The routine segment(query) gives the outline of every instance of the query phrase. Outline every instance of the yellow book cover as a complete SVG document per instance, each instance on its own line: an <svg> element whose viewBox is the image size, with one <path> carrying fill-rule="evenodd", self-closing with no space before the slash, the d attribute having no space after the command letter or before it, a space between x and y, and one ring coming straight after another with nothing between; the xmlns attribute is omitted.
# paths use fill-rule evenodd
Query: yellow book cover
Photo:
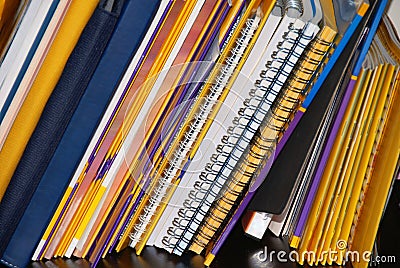
<svg viewBox="0 0 400 268"><path fill-rule="evenodd" d="M364 203L361 209L359 219L355 231L352 244L350 246L350 250L358 252L368 258L360 258L360 261L356 261L352 263L354 268L364 268L368 267L370 254L372 250L378 228L392 182L400 151L400 116L400 91L397 83L387 121L383 131L383 138L381 142L368 188L364 193Z"/></svg>

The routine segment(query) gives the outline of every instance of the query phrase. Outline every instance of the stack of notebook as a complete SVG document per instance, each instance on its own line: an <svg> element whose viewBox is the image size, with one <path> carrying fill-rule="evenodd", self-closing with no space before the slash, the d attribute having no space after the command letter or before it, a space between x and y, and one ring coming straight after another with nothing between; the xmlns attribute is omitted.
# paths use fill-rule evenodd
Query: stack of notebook
<svg viewBox="0 0 400 268"><path fill-rule="evenodd" d="M371 251L399 158L398 81L399 40L396 25L391 21L390 10L397 8L386 1L348 0L198 0L194 1L174 0L31 0L21 1L9 10L4 8L12 1L0 1L0 11L14 18L8 34L0 69L0 149L0 242L0 262L11 267L25 267L29 261L66 257L87 258L94 267L109 253L132 247L140 255L145 246L156 246L178 256L187 251L205 255L204 265L210 265L234 226L242 219L245 233L259 239L268 228L275 234L290 236L291 245L300 253L309 250L316 251L315 259L298 259L299 263L320 264L343 263L344 258L333 260L322 253L329 249L336 249L339 241L347 245L339 250L343 257L347 250ZM299 148L299 171L287 164L285 168L293 176L270 178L279 165L281 151ZM308 134L303 147L289 146L299 133ZM344 49L352 45L343 68L337 68ZM329 81L329 73L335 68L341 72L341 81ZM324 89L327 82L334 83L334 90Z"/></svg>
<svg viewBox="0 0 400 268"><path fill-rule="evenodd" d="M308 214L307 221L298 223L296 227L292 241L293 246L298 247L300 252L307 250L316 252L315 259L306 260L311 264L326 263L333 263L327 255L322 256L320 252L326 252L330 249L339 251L347 249L362 252L372 249L379 222L391 184L395 175L399 144L397 122L399 118L396 103L399 93L398 78L398 46L399 42L389 18L385 15L364 61L361 66L356 66L353 72L353 77L347 88L351 93L350 99L346 99L347 106L343 114L339 113L335 119L340 119L339 129L333 128L320 161L313 181L319 181L319 188L315 191L310 191L314 196L314 201L310 207L304 205L301 215ZM341 264L346 257L343 253L343 258L336 261ZM361 264L355 264L356 267L362 267Z"/></svg>

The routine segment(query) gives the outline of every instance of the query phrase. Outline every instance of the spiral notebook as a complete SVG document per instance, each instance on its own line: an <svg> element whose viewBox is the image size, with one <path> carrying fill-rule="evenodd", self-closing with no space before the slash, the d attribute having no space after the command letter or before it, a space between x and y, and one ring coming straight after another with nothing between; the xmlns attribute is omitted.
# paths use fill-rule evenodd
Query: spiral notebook
<svg viewBox="0 0 400 268"><path fill-rule="evenodd" d="M174 246L172 243L165 242L173 238L168 238L168 233L175 232L172 228L176 221L175 219L181 213L180 209L186 204L185 200L193 190L199 178L199 172L204 170L210 158L216 151L216 141L219 141L224 136L234 117L237 116L237 112L243 106L243 102L248 95L248 92L254 80L261 70L263 64L253 64L256 62L260 62L265 56L260 57L260 50L263 56L274 32L269 29L276 28L281 19L279 16L270 15L263 28L251 52L238 77L232 87L225 101L206 135L200 145L199 149L195 155L194 159L187 168L182 181L179 187L172 197L171 202L166 209L157 226L161 229L154 231L154 236L158 236L154 245L164 248L171 252Z"/></svg>
<svg viewBox="0 0 400 268"><path fill-rule="evenodd" d="M281 94L278 97L276 102L280 104L273 107L272 118L279 116L279 118L274 119L277 121L274 128L278 128L280 133L283 133L288 124L287 120L293 117L293 113L298 105L301 101L302 95L310 85L312 80L321 69L321 65L326 59L329 54L336 35L335 31L328 27L324 27L318 34L306 50L288 81ZM256 218L247 219L245 226L245 232L250 235L256 238L261 239L270 221L269 222L270 217L266 217L267 213L257 213L250 216L251 217L260 217L258 221Z"/></svg>
<svg viewBox="0 0 400 268"><path fill-rule="evenodd" d="M180 173L181 168L191 160L199 146L201 141L212 122L209 118L213 118L219 109L221 104L225 99L233 82L236 78L253 45L261 30L258 26L265 23L272 8L273 4L257 7L254 0L247 8L232 36L227 45L227 49L223 51L217 64L189 113L188 118L179 132L174 142L167 152L166 161L161 161L157 168L161 174L160 178L152 179L152 184L150 194L145 202L141 201L138 211L133 218L134 226L133 232L130 236L131 240L130 246L135 246L139 254L148 239L165 207L165 202L169 200L176 187L182 179ZM225 64L221 66L218 64Z"/></svg>
<svg viewBox="0 0 400 268"><path fill-rule="evenodd" d="M181 217L186 217L187 214L189 214L188 219L182 218L183 219L176 218L172 221L175 223L180 223L182 226L172 227L169 231L169 233L174 233L178 232L178 234L173 237L169 238L169 237L164 238L164 242L171 238L177 240L176 242L179 242L181 236L183 238L184 234L180 235L179 230L185 231L185 227L189 227L187 220L188 220L196 215L191 215L202 203L207 202L209 206L213 200L209 198L216 198L214 197L208 197L202 193L197 194L196 190L189 193L189 197L193 198L197 195L205 198L196 198L197 201L191 201L190 199L186 199L184 204L186 205L190 204L190 207L183 208L177 213ZM272 54L271 47L271 43L265 50L259 65L261 66L267 61L266 58ZM181 254L185 248L185 247L177 245L175 248L174 253ZM276 25L278 20L280 20L279 17L274 17L274 15L271 15L274 19L274 21L267 21L267 24L272 23ZM276 36L281 36L283 33L283 31L278 29L275 33ZM195 184L195 186L200 188L197 190L202 190L199 186L200 181ZM287 18L285 23L287 28L289 18ZM206 174L202 174L200 178L207 179L203 176ZM206 170L211 170L209 165ZM283 25L280 29L286 29ZM255 74L258 76L260 70ZM283 23L279 21L280 25ZM169 244L167 247L171 247ZM205 160L208 161L207 157ZM186 240L189 240L190 242L190 238ZM186 241L186 245L188 242Z"/></svg>
<svg viewBox="0 0 400 268"><path fill-rule="evenodd" d="M261 75L261 82L255 84L256 88L264 87L271 92L274 99L272 100L268 97L263 97L254 113L247 123L247 126L239 138L231 154L238 153L239 159L228 173L227 179L225 184L221 191L221 198L216 200L209 211L198 230L189 249L199 253L207 246L213 249L207 255L205 264L209 265L219 248L218 246L214 248L212 240L223 241L218 239L221 232L227 222L227 216L233 214L232 225L236 217L240 215L235 209L241 200L241 196L245 194L252 181L254 175L265 159L273 153L275 147L275 143L284 129L286 120L283 116L287 113L290 113L296 106L296 101L292 100L289 94L280 91L305 48L319 30L318 26L311 23L306 20L306 23L297 18L289 28L287 42L292 44L292 48L280 50L278 48L278 61L273 59L271 63L266 65L267 69ZM253 136L251 143L239 145L243 137ZM286 97L282 102L275 102L280 93ZM267 115L271 106L277 105L277 109L271 108L271 115ZM282 109L283 114L275 113L280 109ZM280 51L283 55L279 55Z"/></svg>
<svg viewBox="0 0 400 268"><path fill-rule="evenodd" d="M118 249L120 247L117 247L117 251ZM128 174L129 174L129 173L128 172ZM119 228L119 227L118 226L118 228Z"/></svg>
<svg viewBox="0 0 400 268"><path fill-rule="evenodd" d="M332 10L333 4L326 1L322 1L321 6L323 12L319 11L323 14L321 24L322 29L317 36L306 50L289 79L283 90L287 90L292 102L291 109L278 109L277 114L282 110L282 114L280 120L281 128L287 128L296 111L298 106L301 102L322 69L333 49L333 43L337 34L336 20ZM256 213L248 212L243 221L245 232L255 238L260 239L269 225L273 223L270 214L264 212L260 213ZM262 174L258 175L261 179L258 185L267 175L265 170ZM285 102L285 96L281 94L277 101L278 103L282 101ZM272 197L271 201L276 198Z"/></svg>
<svg viewBox="0 0 400 268"><path fill-rule="evenodd" d="M230 99L231 92L234 91L235 85L233 85L224 102L221 106L219 111L215 118L214 118L209 130L203 139L204 143L202 141L192 161L187 166L181 182L172 196L170 201L167 205L158 223L147 242L147 245L160 245L163 235L166 231L166 221L169 221L172 213L176 213L183 201L183 196L186 192L186 190L192 187L192 178L196 171L205 167L202 164L203 160L206 156L204 155L214 147L214 143L213 140L217 131L214 122L216 121L222 123L226 117L232 114L233 107L235 106L235 102L239 96L235 94L235 98ZM241 11L244 9L245 1L237 1L231 8L227 17L231 17L233 18L232 22L237 22L240 18ZM225 41L225 44L222 44L221 49L225 47L230 38L229 36ZM245 78L241 75L239 75L234 83ZM245 64L242 69L241 74L246 67ZM214 137L210 139L210 134ZM251 56L250 55L248 59L249 61ZM231 24L233 28L235 25ZM205 148L205 144L207 144Z"/></svg>

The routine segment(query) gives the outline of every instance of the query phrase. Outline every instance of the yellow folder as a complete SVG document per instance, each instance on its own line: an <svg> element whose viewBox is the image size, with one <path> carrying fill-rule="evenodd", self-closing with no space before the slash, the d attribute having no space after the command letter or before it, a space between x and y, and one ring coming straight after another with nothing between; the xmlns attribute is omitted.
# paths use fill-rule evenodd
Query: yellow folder
<svg viewBox="0 0 400 268"><path fill-rule="evenodd" d="M345 191L347 188L352 186L352 180L350 183L350 175L355 173L357 177L364 177L371 155L374 143L378 134L378 130L384 111L385 104L392 98L387 97L395 69L388 66L387 71L382 80L382 84L377 86L379 87L373 91L375 92L374 102L369 111L366 120L363 119L363 128L358 134L355 140L356 145L351 155L351 159L345 168L343 184L338 190L335 199L336 208L334 212L331 212L333 215L329 228L325 230L326 236L324 240L324 248L321 250L328 250L335 230L340 231L340 225L336 226L342 219L338 219L340 213L343 208L342 206L345 196ZM330 264L334 260L329 260ZM335 246L332 250L336 249ZM368 113L363 113L364 115Z"/></svg>
<svg viewBox="0 0 400 268"><path fill-rule="evenodd" d="M367 169L374 157L373 147L376 142L380 140L381 136L379 129L380 129L386 120L387 114L387 109L384 109L392 99L392 94L389 94L394 73L392 68L389 68L383 86L375 111L370 110L370 115L366 127L368 127L362 135L359 149L356 153L353 169L348 169L348 184L347 188L342 190L340 194L342 199L343 204L339 214L338 211L337 222L334 228L329 230L328 237L326 243L331 243L330 248L333 250L338 249L337 246L339 242L339 236L343 228L343 223L346 218L352 219L353 211L348 211L348 207L350 200L358 198L359 194L359 187L354 188L355 183L361 183L361 182L367 174ZM342 260L338 259L337 263L341 264ZM332 265L332 259L327 263Z"/></svg>
<svg viewBox="0 0 400 268"><path fill-rule="evenodd" d="M97 5L99 0L86 0L84 1L73 1L53 43L33 84L11 128L8 136L0 152L0 161L2 164L0 171L0 200L1 200L12 176L28 142L30 137L38 122L45 105L61 74L66 63L80 36L80 35Z"/></svg>
<svg viewBox="0 0 400 268"><path fill-rule="evenodd" d="M319 257L325 257L325 254L320 256L321 252L319 248L320 244L324 241L326 234L326 228L330 223L332 219L330 214L335 210L335 190L342 181L344 179L341 177L342 171L346 169L345 163L346 159L350 159L352 154L351 150L355 144L351 141L357 141L356 135L359 129L359 125L363 125L366 118L365 114L367 114L372 102L374 94L373 87L370 85L365 95L359 98L356 109L358 112L353 114L352 118L346 118L346 119L350 125L348 130L344 138L344 142L335 165L333 173L329 174L325 173L323 174L329 178L329 187L324 199L321 203L318 219L316 226L312 233L312 238L308 246L308 250L316 253L315 259L309 260L310 265L316 264L320 261ZM379 81L379 76L375 76L375 81Z"/></svg>
<svg viewBox="0 0 400 268"><path fill-rule="evenodd" d="M343 122L342 122L329 157L323 174L321 180L319 187L306 224L304 232L301 238L299 250L300 256L303 256L303 252L309 248L313 233L316 227L322 208L323 203L329 189L330 181L332 175L339 160L340 154L346 143L345 140L350 128L350 120L359 113L361 106L360 98L362 100L367 91L369 80L376 76L376 72L373 75L372 71L363 71L359 77L345 113ZM300 258L300 264L303 264L305 260ZM315 262L315 259L309 261Z"/></svg>
<svg viewBox="0 0 400 268"><path fill-rule="evenodd" d="M355 231L352 244L350 250L359 252L361 255L366 252L366 256L371 252L380 221L393 178L400 152L400 104L400 91L397 83L387 122L383 131L383 137L376 159L374 168L369 185L364 193L363 204ZM358 268L364 268L368 267L368 261L361 257L359 262L353 262L353 267Z"/></svg>

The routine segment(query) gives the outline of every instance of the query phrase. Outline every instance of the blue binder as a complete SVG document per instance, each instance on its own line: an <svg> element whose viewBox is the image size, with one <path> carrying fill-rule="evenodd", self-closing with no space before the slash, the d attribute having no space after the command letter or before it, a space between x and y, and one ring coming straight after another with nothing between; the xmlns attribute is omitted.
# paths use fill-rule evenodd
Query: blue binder
<svg viewBox="0 0 400 268"><path fill-rule="evenodd" d="M42 174L36 174L40 181L26 209L9 242L0 262L11 267L25 267L52 216L73 173L83 155L116 87L148 28L152 18L158 7L160 0L149 0L145 1L135 0L127 0L113 34L95 71L58 145L50 144L48 148L54 147L54 153L46 167L40 166L36 167L43 170ZM111 13L107 15L112 17L117 15ZM98 11L103 5L99 5ZM108 12L101 10L104 14Z"/></svg>

